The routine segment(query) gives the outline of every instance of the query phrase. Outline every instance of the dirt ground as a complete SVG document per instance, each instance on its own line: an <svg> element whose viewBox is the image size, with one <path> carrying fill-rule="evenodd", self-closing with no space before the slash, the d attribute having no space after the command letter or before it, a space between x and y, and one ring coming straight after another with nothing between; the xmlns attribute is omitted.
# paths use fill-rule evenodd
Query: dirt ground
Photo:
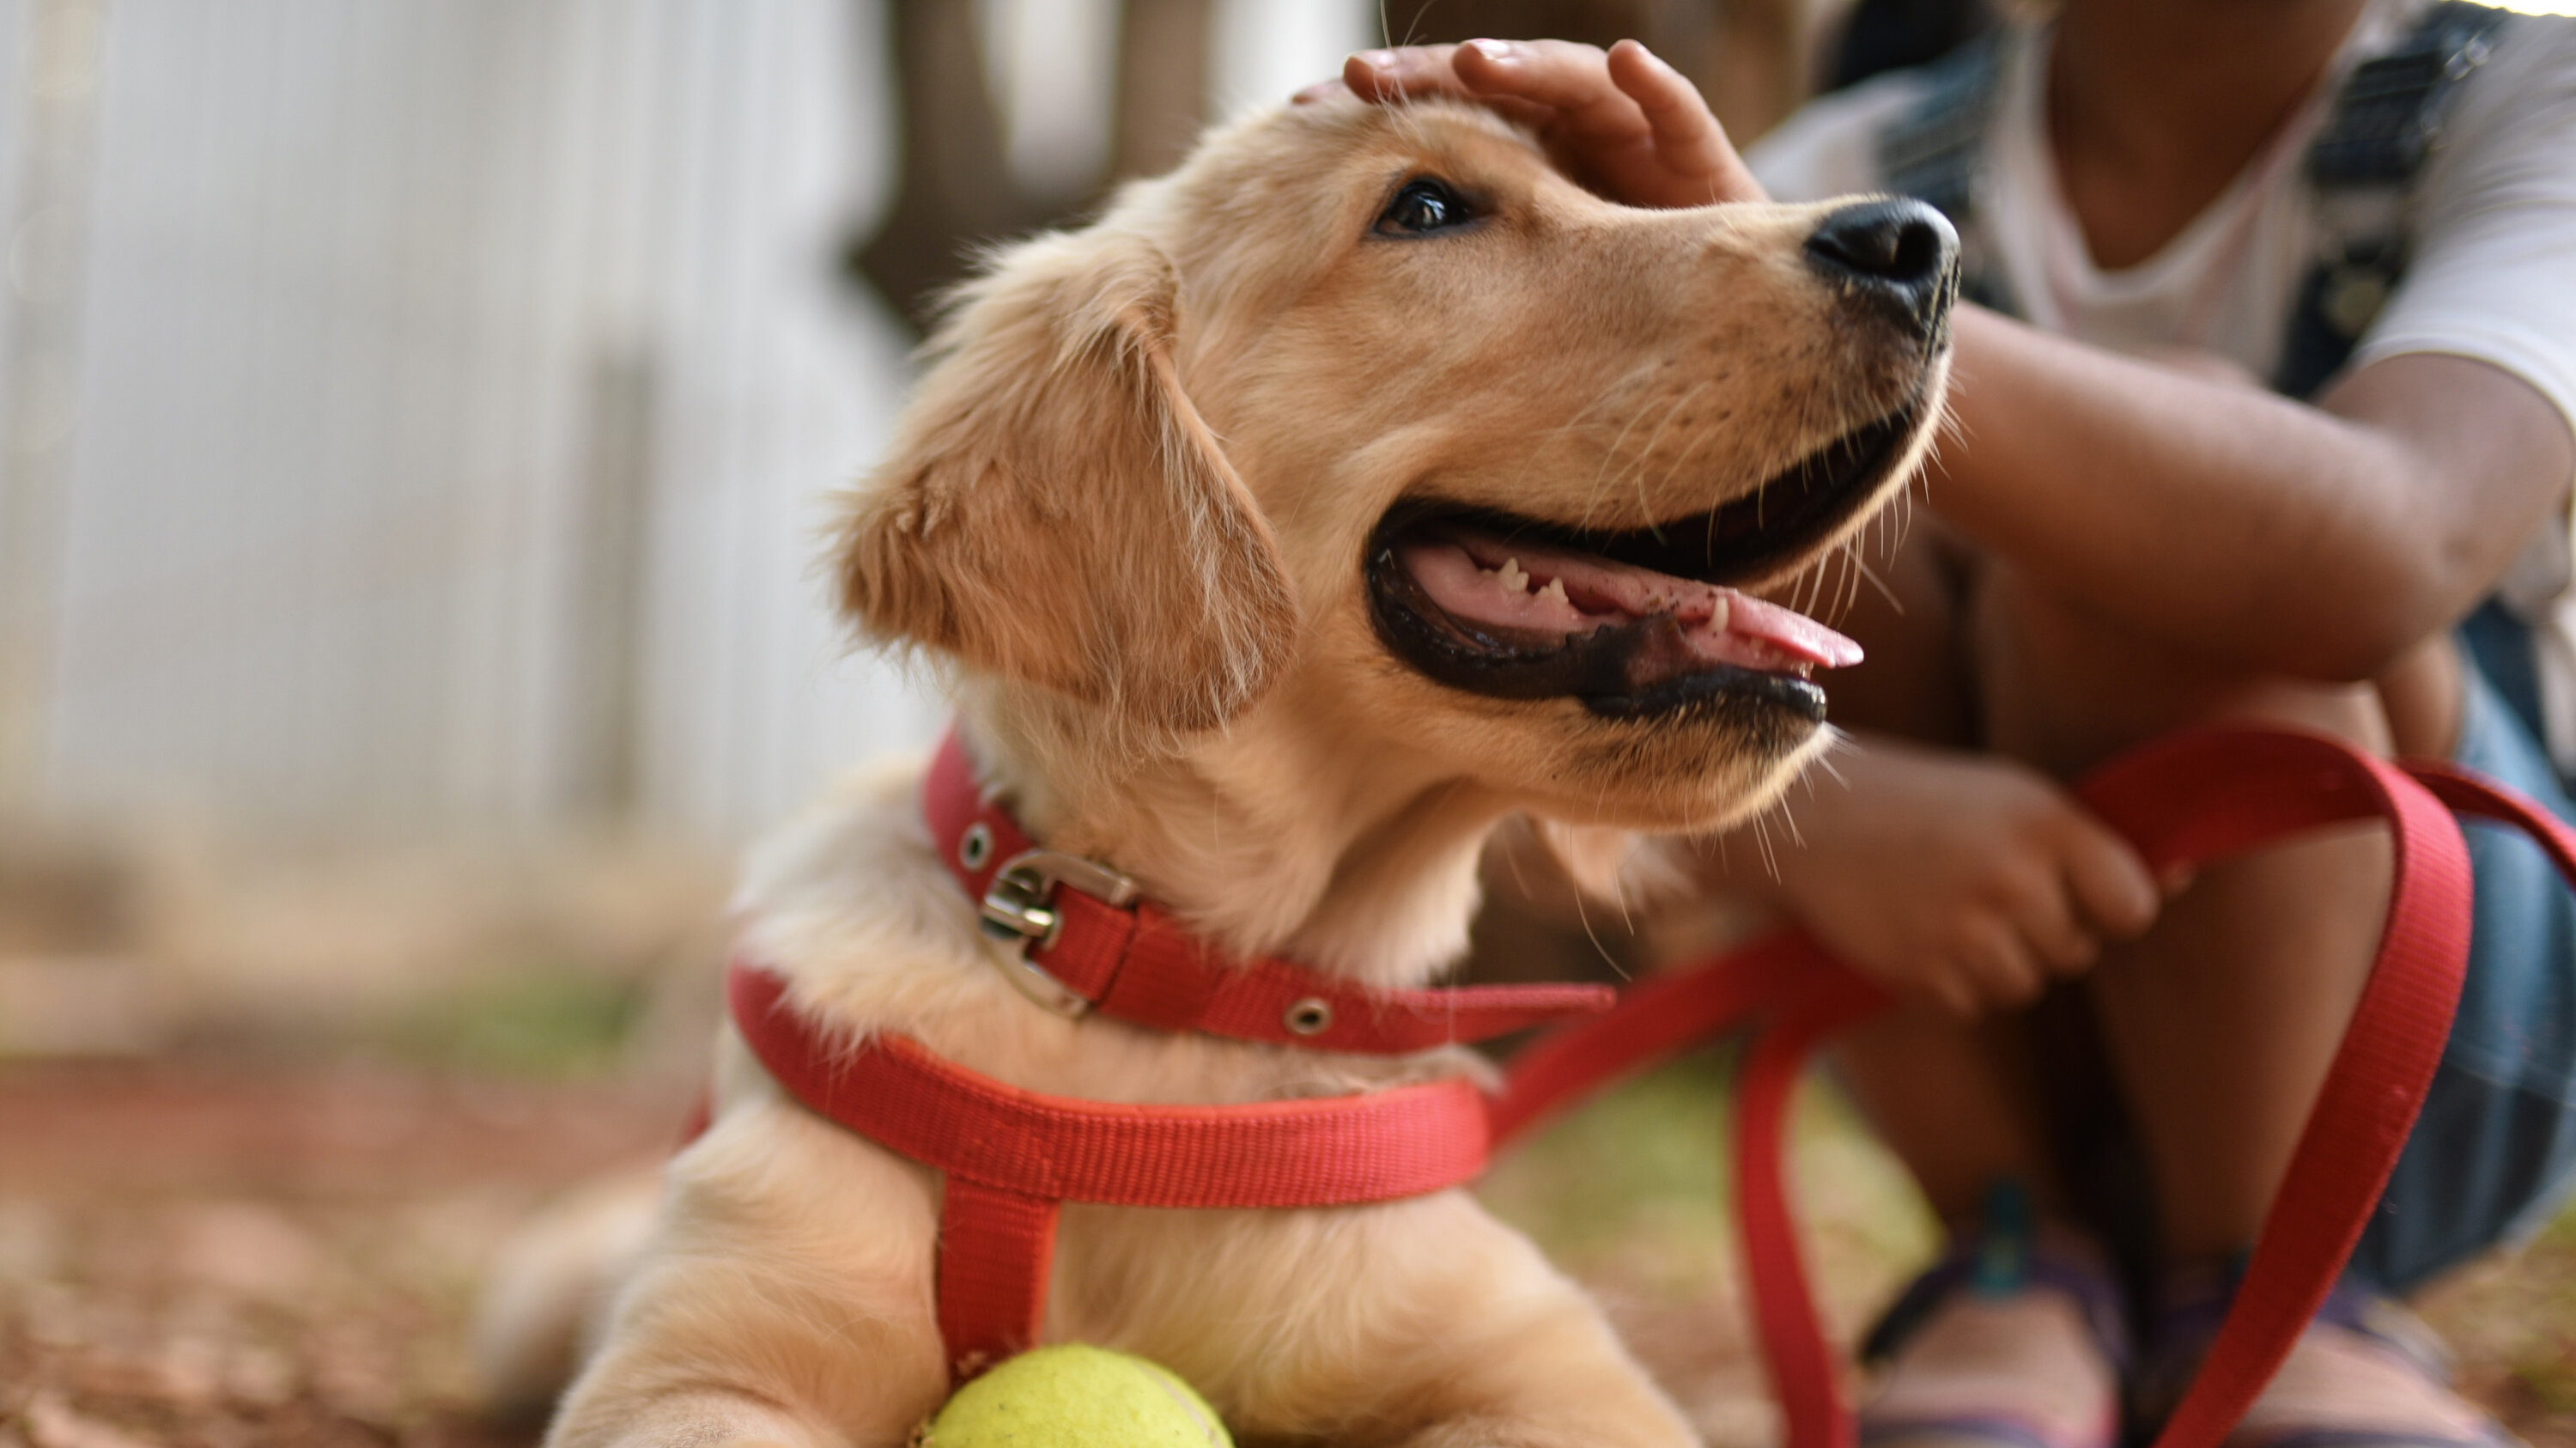
<svg viewBox="0 0 2576 1448"><path fill-rule="evenodd" d="M144 1445L401 1445L405 1448L497 1448L534 1441L532 1427L487 1424L474 1411L461 1333L480 1267L518 1219L551 1192L666 1143L679 1109L666 1091L413 1070L124 1063L0 1067L0 1448L140 1448ZM1736 1314L1728 1241L1718 1223L1717 1105L1708 1071L1687 1069L1649 1080L1565 1125L1502 1168L1487 1193L1597 1287L1652 1365L1717 1443L1762 1443L1775 1429ZM2576 1448L2576 1218L2539 1242L2442 1289L2430 1310L2462 1351L2467 1384L2538 1448ZM1890 1167L1824 1106L1811 1106L1800 1147L1812 1246L1835 1327L1852 1332L1931 1242Z"/></svg>
<svg viewBox="0 0 2576 1448"><path fill-rule="evenodd" d="M535 1432L485 1424L474 1413L461 1331L483 1263L513 1225L549 1193L670 1140L678 1106L614 1088L330 1068L279 1073L217 1068L54 1066L0 1072L0 1448L136 1448L140 1445L383 1445L454 1448L533 1442Z"/></svg>

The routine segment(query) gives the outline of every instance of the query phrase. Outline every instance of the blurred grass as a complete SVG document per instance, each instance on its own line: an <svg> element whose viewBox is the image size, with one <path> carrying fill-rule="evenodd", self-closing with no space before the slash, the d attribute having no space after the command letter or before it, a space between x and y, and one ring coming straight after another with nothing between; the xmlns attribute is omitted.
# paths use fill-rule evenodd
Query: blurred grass
<svg viewBox="0 0 2576 1448"><path fill-rule="evenodd" d="M2576 1443L2576 1204L2529 1243L2494 1255L2437 1286L2422 1305L2426 1316L2443 1334L2465 1366L2465 1384L2481 1398L2502 1408L2533 1443Z"/></svg>
<svg viewBox="0 0 2576 1448"><path fill-rule="evenodd" d="M392 1061L445 1072L550 1081L572 1080L605 1075L619 1067L646 1005L647 991L640 982L534 963L529 968L498 974L424 1001L384 1023L371 1045Z"/></svg>
<svg viewBox="0 0 2576 1448"><path fill-rule="evenodd" d="M1641 1356L1689 1403L1693 1376L1727 1372L1734 1392L1760 1394L1759 1382L1711 1362L1752 1348L1741 1328L1742 1291L1727 1164L1730 1051L1690 1058L1629 1083L1557 1123L1498 1163L1480 1192L1493 1211L1531 1234L1555 1260L1601 1295ZM2438 1285L2418 1305L2463 1363L2462 1386L2538 1448L2576 1446L2576 1202L2527 1245L2498 1252ZM1875 1143L1840 1093L1828 1083L1811 1082L1798 1101L1792 1137L1794 1189L1806 1255L1829 1329L1847 1344L1937 1247L1937 1226L1897 1163ZM1697 1333L1697 1346L1656 1338ZM1721 1410L1691 1404L1706 1423Z"/></svg>
<svg viewBox="0 0 2576 1448"><path fill-rule="evenodd" d="M1624 1085L1553 1125L1497 1164L1480 1193L1491 1209L1532 1235L1559 1263L1578 1276L1668 1301L1734 1296L1739 1273L1729 1166L1732 1049L1721 1049L1684 1059ZM1844 1332L1857 1331L1898 1283L1934 1255L1937 1225L1895 1160L1870 1139L1837 1089L1812 1081L1797 1100L1792 1123L1793 1190L1828 1319Z"/></svg>
<svg viewBox="0 0 2576 1448"><path fill-rule="evenodd" d="M1699 1055L1628 1083L1551 1126L1501 1162L1482 1190L1488 1204L1562 1255L1587 1257L1613 1248L1642 1225L1698 1237L1723 1218L1731 1176L1724 1150L1732 1050Z"/></svg>
<svg viewBox="0 0 2576 1448"><path fill-rule="evenodd" d="M2533 1254L2555 1279L2546 1292L2543 1312L2532 1342L2516 1362L2516 1375L2548 1412L2576 1418L2576 1206L2571 1206L2542 1236Z"/></svg>

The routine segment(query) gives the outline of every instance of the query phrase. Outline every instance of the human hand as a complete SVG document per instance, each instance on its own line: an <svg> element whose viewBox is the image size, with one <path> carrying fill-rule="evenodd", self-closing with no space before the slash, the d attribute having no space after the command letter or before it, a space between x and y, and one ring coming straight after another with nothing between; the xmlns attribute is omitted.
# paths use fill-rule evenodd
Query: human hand
<svg viewBox="0 0 2576 1448"><path fill-rule="evenodd" d="M1837 957L1886 988L1970 1016L2029 1005L2053 979L2080 975L2092 965L2106 942L2133 939L2150 927L2162 903L2158 883L2128 844L2050 780L2014 762L1875 739L1833 761L1842 783L1827 779L1779 809L1795 826L1791 840L1771 821L1768 861L1749 848L1751 825L1726 838L1726 856L1702 872L1724 885L1751 889L1782 908Z"/></svg>
<svg viewBox="0 0 2576 1448"><path fill-rule="evenodd" d="M1614 201L1645 207L1684 207L1767 198L1695 88L1688 80L1635 40L1623 40L1606 51L1572 42L1476 40L1457 46L1427 46L1362 52L1347 59L1341 79L1309 87L1294 98L1303 104L1345 91L1373 104L1439 94L1476 102L1533 129L1555 164L1586 187Z"/></svg>

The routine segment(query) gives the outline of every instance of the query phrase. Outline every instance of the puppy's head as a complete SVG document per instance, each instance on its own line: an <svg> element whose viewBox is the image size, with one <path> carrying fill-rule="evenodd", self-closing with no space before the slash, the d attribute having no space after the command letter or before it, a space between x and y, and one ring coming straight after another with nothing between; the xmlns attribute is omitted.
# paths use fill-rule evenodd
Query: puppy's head
<svg viewBox="0 0 2576 1448"><path fill-rule="evenodd" d="M1812 674L1853 655L1838 636L1750 593L1807 569L1908 475L1940 410L1956 245L1936 213L1902 202L1634 211L1594 198L1551 169L1527 137L1474 107L1341 103L1277 112L1216 135L1175 175L1129 189L1100 223L1008 251L959 301L889 459L857 496L840 540L844 604L870 634L946 652L970 672L1035 686L1117 725L1170 737L1220 727L1270 698L1327 710L1361 746L1412 748L1545 813L1651 828L1715 824L1762 803L1820 738L1825 696Z"/></svg>

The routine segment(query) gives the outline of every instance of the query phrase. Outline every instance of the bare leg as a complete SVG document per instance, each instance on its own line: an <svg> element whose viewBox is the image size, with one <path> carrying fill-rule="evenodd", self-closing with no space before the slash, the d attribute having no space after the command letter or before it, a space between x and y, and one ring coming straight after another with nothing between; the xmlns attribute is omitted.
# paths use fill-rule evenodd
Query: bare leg
<svg viewBox="0 0 2576 1448"><path fill-rule="evenodd" d="M1990 1184L2009 1177L2029 1184L2045 1213L2059 1208L2026 1066L2009 1025L1971 1024L1927 1006L1909 1004L1844 1034L1834 1048L1841 1074L1885 1145L1903 1161L1934 1209L1956 1231L1968 1224ZM1866 644L1867 659L1831 680L1835 721L1933 744L1969 749L1977 744L1979 702L1973 687L1967 621L1975 563L1966 546L1929 512L1916 512L1903 542L1858 591L1852 610L1838 625Z"/></svg>
<svg viewBox="0 0 2576 1448"><path fill-rule="evenodd" d="M1834 1047L1841 1073L1881 1140L1903 1162L1955 1239L1972 1234L1989 1189L1999 1181L2018 1181L2030 1191L2059 1256L2084 1257L2088 1245L2064 1226L2064 1196L2050 1162L2021 1018L1968 1022L1929 1005L1909 1003L1843 1034ZM1981 1440L1967 1425L2006 1419L2055 1444L2106 1442L2118 1403L2115 1370L2073 1300L2054 1290L1954 1294L1912 1330L1873 1384L1864 1415L1879 1440L1951 1445ZM1885 587L1865 590L1843 626L1869 647L1869 661L1832 681L1835 718L1845 724L1953 748L1974 749L1981 735L1967 624L1974 559L1927 514L1878 574Z"/></svg>
<svg viewBox="0 0 2576 1448"><path fill-rule="evenodd" d="M2384 907L2388 851L2379 835L2351 831L2212 868L2169 904L2146 940L2108 951L2088 982L2113 1069L2150 1161L2164 1256L2177 1264L2224 1258L2254 1240L2363 983ZM2441 751L2456 723L2457 663L2436 640L2373 688L2307 685L2234 673L2162 649L2036 592L2003 567L1942 545L1930 558L1887 571L1907 607L1900 612L1873 598L1852 629L1883 658L1929 660L1973 685L1965 700L1917 663L1884 667L1835 688L1838 718L1936 743L1992 748L2064 780L2170 729L2225 719L2285 723L2329 732L2376 750ZM2033 1185L2045 1209L2055 1198L2030 1087L2006 1042L2018 1021L1973 1031L1929 1012L1887 1017L1843 1043L1842 1064L1863 1104L1954 1229L1991 1178L2008 1172ZM1876 1424L1924 1423L1930 1436L1986 1410L2042 1427L2049 1441L2082 1441L2082 1404L2108 1395L2107 1364L2076 1349L2083 1336L2050 1293L2022 1293L1996 1304L1955 1298L1901 1351L1869 1411ZM2320 1327L2309 1332L2248 1423L2287 1432L2339 1424L2467 1438L2479 1422L2473 1410L2347 1331Z"/></svg>
<svg viewBox="0 0 2576 1448"><path fill-rule="evenodd" d="M2092 986L2114 1065L2136 1118L2154 1174L2165 1252L2178 1263L2222 1257L2252 1242L2367 973L2385 900L2388 846L2377 834L2346 833L2259 854L2208 870L2168 907L2147 939L2106 953ZM2383 751L2389 740L2376 695L2366 686L2328 687L2229 675L2122 634L2027 587L2000 564L1985 573L1975 617L1991 744L2065 778L2132 744L2182 725L2219 719L2250 719L2307 726Z"/></svg>
<svg viewBox="0 0 2576 1448"><path fill-rule="evenodd" d="M2063 1196L2050 1163L2023 1056L2018 1018L1972 1024L1925 1006L1905 1006L1856 1027L1838 1039L1836 1059L1843 1079L1867 1115L1879 1139L1903 1161L1935 1212L1955 1234L1972 1229L1987 1190L2000 1180L2025 1183L2044 1218L2063 1215Z"/></svg>
<svg viewBox="0 0 2576 1448"><path fill-rule="evenodd" d="M1834 672L1829 681L1832 720L1839 725L1894 734L1928 744L1967 748L1979 743L1979 692L1973 683L1973 640L1969 627L1978 563L1974 549L1931 513L1917 509L1897 546L1856 580L1840 570L1860 567L1849 556L1830 560L1821 590L1828 596L1849 595L1852 606L1831 621L1867 648L1863 662Z"/></svg>
<svg viewBox="0 0 2576 1448"><path fill-rule="evenodd" d="M2108 953L2092 984L2109 1047L2155 1168L2166 1252L2183 1261L2227 1255L2253 1239L2358 994L2385 903L2386 845L2377 835L2359 834L2277 850L2210 872L2170 906L2148 941ZM1834 682L1836 717L1931 743L1993 747L2066 778L2163 731L2218 719L2259 719L2323 730L2384 752L2394 743L2409 753L2444 753L2457 720L2458 662L2443 638L2416 651L2377 688L2307 685L2230 673L2138 640L2035 591L1925 518L1881 574L1888 588L1865 591L1847 626L1873 647L1871 660ZM2013 1029L1967 1028L1936 1012L1912 1009L1880 1019L1842 1042L1843 1070L1876 1124L1945 1218L1958 1223L1996 1175L2018 1175L2055 1206L2027 1075L2014 1061Z"/></svg>
<svg viewBox="0 0 2576 1448"><path fill-rule="evenodd" d="M2205 870L2138 944L2108 952L2090 982L2098 1017L2152 1168L2165 1258L2178 1266L2217 1261L2253 1243L2366 978L2385 907L2390 851L2382 834L2341 832ZM1999 566L1984 575L1974 619L1992 744L2066 776L2131 743L2188 723L2249 718L2327 731L2374 750L2443 751L2457 725L2459 665L2446 640L2430 640L2376 686L2329 687L2227 675L2123 635L2028 588ZM2335 1432L2471 1441L2484 1430L2478 1411L2365 1335L2323 1323L2311 1326L2247 1417L2244 1430L2261 1436Z"/></svg>

